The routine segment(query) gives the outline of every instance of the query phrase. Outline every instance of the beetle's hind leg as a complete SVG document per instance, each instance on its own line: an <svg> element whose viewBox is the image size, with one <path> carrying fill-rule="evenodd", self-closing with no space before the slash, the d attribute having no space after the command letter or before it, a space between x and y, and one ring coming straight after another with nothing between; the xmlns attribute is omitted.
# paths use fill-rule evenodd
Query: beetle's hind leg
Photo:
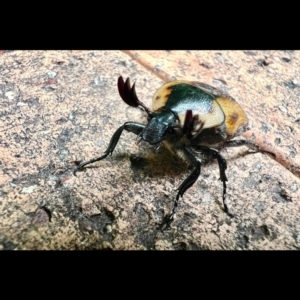
<svg viewBox="0 0 300 300"><path fill-rule="evenodd" d="M89 160L80 164L73 170L73 173L76 177L76 172L80 170L87 165L103 159L113 152L118 142L123 131L124 130L131 132L137 135L139 135L145 127L145 125L139 123L133 122L126 122L126 123L117 129L116 131L113 135L111 139L108 147L102 156Z"/></svg>
<svg viewBox="0 0 300 300"><path fill-rule="evenodd" d="M234 215L230 212L226 203L227 186L226 185L227 177L225 172L227 168L227 163L225 158L220 154L218 150L213 148L202 146L193 146L194 149L202 152L203 153L207 153L207 155L213 159L217 159L219 167L220 175L220 179L222 182L223 186L222 201L223 199L224 212L230 217L234 217Z"/></svg>
<svg viewBox="0 0 300 300"><path fill-rule="evenodd" d="M255 151L250 153L262 152L260 153L265 153L270 155L274 158L277 156L272 152L258 148L260 147L251 141L249 140L229 140L231 141L226 141L224 144L225 147L237 147L244 146L244 145L253 150Z"/></svg>
<svg viewBox="0 0 300 300"><path fill-rule="evenodd" d="M217 159L219 167L220 175L220 180L222 181L223 185L223 190L222 197L224 209L225 213L230 217L234 217L234 215L230 212L229 211L228 207L225 201L226 201L226 196L227 190L226 192L227 187L226 185L226 181L228 181L227 177L225 173L225 172L227 168L227 164L226 160L219 152L219 151L213 148L207 148L207 151L211 154L213 158Z"/></svg>
<svg viewBox="0 0 300 300"><path fill-rule="evenodd" d="M192 172L181 184L178 189L178 192L174 201L173 207L171 213L171 214L165 216L163 221L161 225L158 227L161 229L165 229L170 227L170 223L173 221L175 212L178 205L180 195L182 197L186 190L188 189L195 183L199 176L201 171L201 160L197 155L192 149L186 147L182 150L177 151L180 156L183 157L193 165L195 165L195 167Z"/></svg>

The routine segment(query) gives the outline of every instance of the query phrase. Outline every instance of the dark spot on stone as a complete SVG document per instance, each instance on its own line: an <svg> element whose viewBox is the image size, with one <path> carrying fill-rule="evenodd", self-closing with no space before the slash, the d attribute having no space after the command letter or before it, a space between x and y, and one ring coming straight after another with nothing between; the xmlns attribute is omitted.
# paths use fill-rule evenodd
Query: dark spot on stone
<svg viewBox="0 0 300 300"><path fill-rule="evenodd" d="M274 186L273 190L272 195L273 200L278 203L282 203L291 202L292 200L292 199L289 195L285 188L279 184L275 186Z"/></svg>
<svg viewBox="0 0 300 300"><path fill-rule="evenodd" d="M3 247L2 251L3 250L12 250L16 249L17 246L18 245L10 241L5 240L1 240L0 243Z"/></svg>
<svg viewBox="0 0 300 300"><path fill-rule="evenodd" d="M47 84L53 84L57 83L57 79L55 78L49 78L47 82Z"/></svg>
<svg viewBox="0 0 300 300"><path fill-rule="evenodd" d="M180 243L176 243L174 246L175 250L187 250L188 245L184 242L179 242Z"/></svg>
<svg viewBox="0 0 300 300"><path fill-rule="evenodd" d="M65 62L63 61L58 61L52 60L52 62L51 60L52 64L61 65Z"/></svg>
<svg viewBox="0 0 300 300"><path fill-rule="evenodd" d="M205 63L200 63L199 65L207 69L211 69L212 68L209 64Z"/></svg>
<svg viewBox="0 0 300 300"><path fill-rule="evenodd" d="M287 88L292 89L294 89L298 87L299 86L292 81L287 81L289 82L284 82L284 84Z"/></svg>
<svg viewBox="0 0 300 300"><path fill-rule="evenodd" d="M34 98L26 100L26 103L30 106L38 106L39 104L39 98Z"/></svg>
<svg viewBox="0 0 300 300"><path fill-rule="evenodd" d="M253 172L255 173L251 173L247 179L244 183L244 186L251 189L256 187L261 183L262 183L261 175L257 172Z"/></svg>
<svg viewBox="0 0 300 300"><path fill-rule="evenodd" d="M155 231L151 229L152 230L145 230L138 232L137 236L135 238L135 242L142 245L148 250L154 249L155 245L156 233Z"/></svg>
<svg viewBox="0 0 300 300"><path fill-rule="evenodd" d="M261 129L264 133L268 133L266 132L270 131L268 124L264 123L262 123Z"/></svg>
<svg viewBox="0 0 300 300"><path fill-rule="evenodd" d="M249 237L245 235L243 235L243 238L246 244L247 243L249 242Z"/></svg>
<svg viewBox="0 0 300 300"><path fill-rule="evenodd" d="M63 143L64 143L70 140L70 139L74 133L74 132L68 129L64 129L60 134L57 139L58 142Z"/></svg>
<svg viewBox="0 0 300 300"><path fill-rule="evenodd" d="M257 213L257 214L261 214L265 209L265 202L259 201L255 204L255 209Z"/></svg>
<svg viewBox="0 0 300 300"><path fill-rule="evenodd" d="M193 220L195 220L197 219L197 215L193 214L195 213L190 212L188 213L184 213L183 217L182 217L178 220L178 224L177 226L183 229L186 229L191 227L191 222L192 224Z"/></svg>
<svg viewBox="0 0 300 300"><path fill-rule="evenodd" d="M282 197L287 201L292 202L292 198L288 195L287 191L283 188L281 188L280 195Z"/></svg>
<svg viewBox="0 0 300 300"><path fill-rule="evenodd" d="M102 237L104 241L112 241L113 239L114 234L113 230L108 230L108 226L112 225L115 219L115 217L112 212L111 212L105 208L102 208L100 214L94 215L88 218L88 217L83 218L78 221L79 226L80 230L85 231L89 232L87 233L92 233L93 231L97 231Z"/></svg>
<svg viewBox="0 0 300 300"><path fill-rule="evenodd" d="M92 222L91 224L90 220L86 219L81 219L83 220L79 220L78 223L79 229L84 232L89 232L87 233L91 234L93 233Z"/></svg>
<svg viewBox="0 0 300 300"><path fill-rule="evenodd" d="M281 143L281 139L280 138L276 138L274 141L274 143L276 146L280 144Z"/></svg>
<svg viewBox="0 0 300 300"><path fill-rule="evenodd" d="M265 225L263 225L257 228L252 228L251 231L251 240L255 241L256 240L265 239L265 238L270 236L270 232L267 226Z"/></svg>
<svg viewBox="0 0 300 300"><path fill-rule="evenodd" d="M292 59L285 57L280 58L283 59L281 60L287 63L289 63L291 60Z"/></svg>
<svg viewBox="0 0 300 300"><path fill-rule="evenodd" d="M251 56L255 56L258 54L252 51L244 50L246 51L242 51L247 55Z"/></svg>
<svg viewBox="0 0 300 300"><path fill-rule="evenodd" d="M113 249L109 247L104 247L106 248L102 248L101 251L112 251Z"/></svg>
<svg viewBox="0 0 300 300"><path fill-rule="evenodd" d="M127 66L127 65L126 61L119 61L117 64L121 65L125 67Z"/></svg>
<svg viewBox="0 0 300 300"><path fill-rule="evenodd" d="M244 235L239 235L237 239L237 241L236 248L247 249L249 248L249 238L247 234L242 234Z"/></svg>
<svg viewBox="0 0 300 300"><path fill-rule="evenodd" d="M228 218L225 220L225 223L229 226L231 226L232 222L232 220Z"/></svg>
<svg viewBox="0 0 300 300"><path fill-rule="evenodd" d="M51 212L47 207L43 206L40 208L45 211L48 216L49 220L49 222L51 222L52 214Z"/></svg>
<svg viewBox="0 0 300 300"><path fill-rule="evenodd" d="M51 212L49 209L44 206L39 208L38 208L35 213L32 220L31 224L39 227L40 226L46 225L47 223L51 221L51 216L52 218Z"/></svg>
<svg viewBox="0 0 300 300"><path fill-rule="evenodd" d="M41 88L47 92L51 92L55 90L55 88L51 87L53 86L47 85Z"/></svg>
<svg viewBox="0 0 300 300"><path fill-rule="evenodd" d="M297 156L297 151L295 147L294 146L290 146L288 147L290 152L290 156L293 158L295 158L296 154Z"/></svg>
<svg viewBox="0 0 300 300"><path fill-rule="evenodd" d="M258 65L262 67L267 66L271 63L271 61L267 59L259 59L258 61Z"/></svg>
<svg viewBox="0 0 300 300"><path fill-rule="evenodd" d="M62 117L54 122L57 124L62 124L67 122L69 120L67 119L68 118Z"/></svg>
<svg viewBox="0 0 300 300"><path fill-rule="evenodd" d="M144 208L143 205L144 207L143 203L138 202L137 204L136 202L135 208L134 206L133 212L137 214L138 220L143 223L145 223L149 221L149 216L147 212Z"/></svg>

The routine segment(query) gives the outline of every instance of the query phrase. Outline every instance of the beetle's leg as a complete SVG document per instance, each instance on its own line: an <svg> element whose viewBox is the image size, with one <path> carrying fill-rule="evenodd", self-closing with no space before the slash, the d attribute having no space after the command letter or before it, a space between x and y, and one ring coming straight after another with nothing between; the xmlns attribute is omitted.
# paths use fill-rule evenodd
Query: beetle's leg
<svg viewBox="0 0 300 300"><path fill-rule="evenodd" d="M270 155L274 158L277 156L275 154L271 152L266 150L260 149L258 145L257 145L251 141L247 140L232 140L230 141L226 141L224 144L225 147L235 147L244 146L244 145L248 147L257 152L259 152L266 153Z"/></svg>
<svg viewBox="0 0 300 300"><path fill-rule="evenodd" d="M219 152L219 151L213 148L206 148L213 158L217 159L219 167L220 173L220 180L222 181L223 185L223 193L222 198L225 212L228 216L233 217L235 216L233 214L229 212L227 204L225 203L226 191L226 181L228 181L225 172L227 168L227 163L225 159Z"/></svg>
<svg viewBox="0 0 300 300"><path fill-rule="evenodd" d="M178 205L180 195L182 197L186 190L192 186L198 178L200 174L201 170L201 160L193 150L189 148L184 148L183 150L179 150L184 157L193 165L195 165L195 167L192 172L181 184L178 189L178 192L174 201L173 207L171 213L171 214L165 216L164 220L161 225L160 228L161 228L165 225L167 229L169 227L171 222L173 221L175 212Z"/></svg>
<svg viewBox="0 0 300 300"><path fill-rule="evenodd" d="M99 161L105 158L114 151L115 148L124 129L129 132L131 132L137 135L139 135L145 127L145 125L139 123L133 122L126 122L126 123L117 129L115 133L113 135L111 139L108 147L102 156L98 157L82 163L73 170L73 173L76 177L76 172L81 169L85 166L94 162Z"/></svg>
<svg viewBox="0 0 300 300"><path fill-rule="evenodd" d="M226 190L227 186L226 185L227 177L225 173L225 172L227 168L227 163L225 159L219 152L217 149L207 147L203 146L193 146L195 149L200 150L204 152L207 152L212 158L217 159L219 167L220 173L220 180L222 181L223 185L223 191L222 198L225 212L228 216L233 217L233 214L229 212L228 207L225 201L226 195Z"/></svg>

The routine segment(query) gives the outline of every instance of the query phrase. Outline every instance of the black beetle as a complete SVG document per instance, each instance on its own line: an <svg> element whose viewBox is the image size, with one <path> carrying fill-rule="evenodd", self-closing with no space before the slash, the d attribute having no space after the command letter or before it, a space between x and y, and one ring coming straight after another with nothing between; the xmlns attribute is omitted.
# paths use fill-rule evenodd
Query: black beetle
<svg viewBox="0 0 300 300"><path fill-rule="evenodd" d="M179 187L171 213L166 215L162 224L169 225L173 219L180 195L182 197L186 190L192 186L200 175L201 164L217 158L220 172L220 179L223 184L223 200L224 210L231 218L233 215L229 211L225 201L227 178L225 172L227 165L225 158L221 155L217 149L228 147L247 146L253 150L275 155L271 152L261 149L250 140L231 140L245 131L248 121L245 113L241 106L229 95L213 87L203 83L191 81L177 80L166 83L157 90L153 97L153 111L149 110L137 97L135 90L135 82L131 88L129 77L125 83L121 75L118 79L118 91L124 102L130 106L142 108L148 114L148 125L132 122L127 122L117 129L111 139L107 149L102 156L79 164L73 171L74 175L85 166L103 159L113 152L124 129L137 135L139 140L143 140L152 145L159 146L161 142L193 166L193 171L182 183Z"/></svg>

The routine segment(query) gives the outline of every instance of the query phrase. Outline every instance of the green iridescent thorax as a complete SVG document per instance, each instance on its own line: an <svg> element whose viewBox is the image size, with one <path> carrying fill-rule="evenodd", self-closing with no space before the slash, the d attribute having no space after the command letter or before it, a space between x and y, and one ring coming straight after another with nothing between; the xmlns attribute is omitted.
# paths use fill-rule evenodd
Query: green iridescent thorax
<svg viewBox="0 0 300 300"><path fill-rule="evenodd" d="M188 110L196 110L200 114L206 114L212 110L212 103L215 97L200 89L194 86L182 83L183 84L178 84L170 87L171 92L168 97L165 107L173 110L178 113L184 112Z"/></svg>

